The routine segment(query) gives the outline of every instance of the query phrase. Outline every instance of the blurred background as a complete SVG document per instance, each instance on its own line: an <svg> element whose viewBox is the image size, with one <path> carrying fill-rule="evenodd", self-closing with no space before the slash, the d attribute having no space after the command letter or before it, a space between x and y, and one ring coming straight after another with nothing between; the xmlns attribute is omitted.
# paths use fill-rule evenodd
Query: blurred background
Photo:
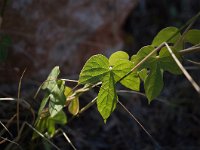
<svg viewBox="0 0 200 150"><path fill-rule="evenodd" d="M33 100L33 97L38 87L45 79L54 66L59 65L61 69L61 77L71 79L77 79L81 69L88 58L93 55L100 53L108 56L114 52L120 50L126 51L130 56L136 53L143 46L150 44L156 34L163 28L170 26L180 27L200 10L200 0L88 0L20 0L9 0L5 6L5 0L0 0L1 15L3 19L0 23L0 40L6 42L6 48L0 48L0 97L17 97L18 83L23 71L26 70L22 83L21 93L21 97L25 99L37 110L41 99ZM63 128L66 132L77 149L112 150L124 149L131 150L167 149L200 150L200 100L199 96L183 75L175 76L167 73L164 74L165 86L160 97L149 105L145 97L135 93L133 94L122 93L118 96L123 103L154 138L150 138L138 124L123 109L120 104L105 125L95 106L91 108L86 112ZM15 107L8 103L0 103L0 120L8 119L16 112ZM200 77L199 68L195 67L191 63L184 62L184 64L196 81L200 84ZM53 140L56 145L62 149L71 149L70 145L60 136L56 136ZM86 104L93 98L97 91L95 90L82 96L81 103L82 107ZM28 131L20 141L24 147L29 147L31 143L26 140L27 136L32 136ZM32 149L37 149L41 148L42 143L36 143ZM199 55L186 56L195 60L199 60ZM199 21L197 21L193 28L200 28Z"/></svg>

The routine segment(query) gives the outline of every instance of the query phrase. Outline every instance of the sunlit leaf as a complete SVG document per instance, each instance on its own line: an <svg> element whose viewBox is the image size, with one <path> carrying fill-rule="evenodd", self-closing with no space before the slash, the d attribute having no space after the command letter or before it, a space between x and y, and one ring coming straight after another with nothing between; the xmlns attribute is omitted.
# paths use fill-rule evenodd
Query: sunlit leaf
<svg viewBox="0 0 200 150"><path fill-rule="evenodd" d="M137 54L131 57L131 61L135 63L133 64L136 65L141 61L150 53L154 50L154 47L150 45L146 46L145 46L140 49L137 53ZM150 62L154 61L154 60L156 57L156 52L155 54L151 54L153 55L151 56L139 67L140 69L147 68L151 67Z"/></svg>
<svg viewBox="0 0 200 150"><path fill-rule="evenodd" d="M129 56L126 52L122 51L118 51L114 53L110 56L109 60L109 64L110 66L114 66L116 63L122 59L129 60Z"/></svg>
<svg viewBox="0 0 200 150"><path fill-rule="evenodd" d="M79 110L79 99L80 98L76 97L69 103L68 107L68 111L73 115L74 115L78 114Z"/></svg>
<svg viewBox="0 0 200 150"><path fill-rule="evenodd" d="M95 55L90 58L85 64L80 74L79 79L79 83L82 84L86 84L88 83L93 84L98 82L102 80L105 75L109 70L109 64L108 60L105 56L98 54L99 55Z"/></svg>
<svg viewBox="0 0 200 150"><path fill-rule="evenodd" d="M67 97L73 94L73 92L71 88L66 86L65 88L64 95Z"/></svg>
<svg viewBox="0 0 200 150"><path fill-rule="evenodd" d="M79 111L79 97L77 96L75 97L73 97L75 98L71 100L66 102L66 105L68 105L68 110L72 115L76 115ZM73 94L73 92L71 88L69 87L65 87L65 93L64 91L65 95L65 96L69 96Z"/></svg>
<svg viewBox="0 0 200 150"><path fill-rule="evenodd" d="M104 77L102 85L98 94L97 105L98 110L103 118L104 120L105 123L106 121L110 115L114 110L116 108L117 100L117 96L115 88L115 83L113 75L113 73L111 72L109 73Z"/></svg>
<svg viewBox="0 0 200 150"><path fill-rule="evenodd" d="M191 29L193 30L189 30L186 34L184 38L185 42L188 42L194 45L199 44L200 42L200 30L196 29Z"/></svg>
<svg viewBox="0 0 200 150"><path fill-rule="evenodd" d="M56 85L54 87L49 97L50 97L49 107L49 111L51 115L51 117L55 116L64 106L66 101L66 98L64 94L65 87L64 85L64 81L58 80Z"/></svg>
<svg viewBox="0 0 200 150"><path fill-rule="evenodd" d="M137 74L133 72L130 74L121 81L120 82L121 84L130 89L135 91L139 91L140 87L140 80Z"/></svg>
<svg viewBox="0 0 200 150"><path fill-rule="evenodd" d="M60 73L59 67L57 66L53 68L47 79L44 83L42 87L43 90L48 89L50 91L52 91L55 86L57 85L57 81L56 81L58 76Z"/></svg>
<svg viewBox="0 0 200 150"><path fill-rule="evenodd" d="M179 29L175 27L168 27L163 29L155 36L151 45L155 47L159 46L161 43L165 42L173 36L175 36L169 41L167 42L170 43L174 43L180 38L181 34L179 33Z"/></svg>
<svg viewBox="0 0 200 150"><path fill-rule="evenodd" d="M43 99L40 105L40 107L38 111L38 114L41 114L42 111L45 107L49 99L49 94L47 92Z"/></svg>
<svg viewBox="0 0 200 150"><path fill-rule="evenodd" d="M125 60L122 60L115 62L115 64L112 69L112 71L114 75L115 82L119 81L122 78L130 72L134 65L133 64L131 61L127 60L123 59ZM138 91L139 90L140 82L140 81L136 73L137 72L134 72L130 74L120 81L121 84L130 89Z"/></svg>

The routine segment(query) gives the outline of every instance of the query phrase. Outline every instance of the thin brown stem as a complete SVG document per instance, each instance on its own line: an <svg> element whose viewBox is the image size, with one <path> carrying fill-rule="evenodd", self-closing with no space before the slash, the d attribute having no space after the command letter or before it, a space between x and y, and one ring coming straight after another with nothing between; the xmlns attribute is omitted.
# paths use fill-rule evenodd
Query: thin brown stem
<svg viewBox="0 0 200 150"><path fill-rule="evenodd" d="M66 139L73 149L73 150L77 150L73 143L72 143L70 139L67 135L62 129L58 129L63 135L65 139Z"/></svg>
<svg viewBox="0 0 200 150"><path fill-rule="evenodd" d="M19 134L19 127L20 129L19 124L20 115L19 117L19 111L20 107L19 109L20 105L20 99L21 87L22 79L26 70L27 69L25 69L22 74L20 78L19 85L18 86L18 90L17 103L17 114L16 112L17 116L17 130Z"/></svg>
<svg viewBox="0 0 200 150"><path fill-rule="evenodd" d="M163 43L161 44L151 52L137 64L132 68L130 72L129 72L118 81L119 83L121 81L133 72L141 65L150 57L158 51L165 46L165 43Z"/></svg>
<svg viewBox="0 0 200 150"><path fill-rule="evenodd" d="M167 48L167 49L171 55L174 60L177 64L185 76L192 85L194 88L198 93L200 96L200 87L198 85L193 79L183 66L176 56L171 49L167 43L165 43L165 44Z"/></svg>
<svg viewBox="0 0 200 150"><path fill-rule="evenodd" d="M92 106L96 103L97 99L97 97L94 98L94 99L81 109L78 113L68 120L68 123L72 121L75 117L77 117L83 113Z"/></svg>
<svg viewBox="0 0 200 150"><path fill-rule="evenodd" d="M191 54L193 53L200 52L200 47L189 47L191 48L184 49L178 52L182 55Z"/></svg>

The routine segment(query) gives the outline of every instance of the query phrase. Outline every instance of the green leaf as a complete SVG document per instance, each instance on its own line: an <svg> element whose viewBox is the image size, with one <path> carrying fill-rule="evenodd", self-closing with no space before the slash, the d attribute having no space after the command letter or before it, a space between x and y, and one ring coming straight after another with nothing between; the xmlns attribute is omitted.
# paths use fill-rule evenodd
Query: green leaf
<svg viewBox="0 0 200 150"><path fill-rule="evenodd" d="M67 118L65 113L63 113L65 112L61 110L61 111L57 113L54 117L50 117L49 119L53 120L55 123L63 125L67 123Z"/></svg>
<svg viewBox="0 0 200 150"><path fill-rule="evenodd" d="M160 63L155 63L154 65L153 63L152 69L151 67L150 73L146 78L144 82L144 86L146 95L148 99L149 103L155 98L159 95L162 90L164 84L163 81L163 72L160 67L159 64Z"/></svg>
<svg viewBox="0 0 200 150"><path fill-rule="evenodd" d="M129 56L126 52L122 51L118 51L114 53L110 56L109 60L109 64L110 66L114 66L118 61L122 59L129 60Z"/></svg>
<svg viewBox="0 0 200 150"><path fill-rule="evenodd" d="M159 60L158 60L162 69L165 71L167 71L173 74L177 75L182 74L182 72L174 60L169 52L165 46L164 48L162 48L159 54ZM179 58L179 56L176 57Z"/></svg>
<svg viewBox="0 0 200 150"><path fill-rule="evenodd" d="M131 61L135 62L134 63L134 65L136 65L141 61L150 53L154 50L154 47L150 45L146 46L145 46L140 49L137 53L136 56L132 56ZM140 69L147 68L151 67L150 62L154 61L154 60L156 57L156 53L154 54L145 61L139 68Z"/></svg>
<svg viewBox="0 0 200 150"><path fill-rule="evenodd" d="M54 137L53 136L55 133L55 126L56 124L60 124L63 125L67 123L67 118L64 112L62 111L59 112L53 117L48 116L48 115L44 117L42 117L38 119L36 124L35 127L39 132L44 133L47 131L50 137ZM35 132L34 131L32 138L33 139L37 138L38 136L39 135Z"/></svg>
<svg viewBox="0 0 200 150"><path fill-rule="evenodd" d="M49 110L51 117L55 116L64 106L65 104L66 98L64 94L64 90L65 86L64 87L65 82L61 80L57 80L58 74L59 76L60 71L58 66L57 66L53 68L47 79L44 83L42 87L43 90L47 90L46 94L43 100L42 101L39 111L39 116L40 114L46 105L49 99Z"/></svg>
<svg viewBox="0 0 200 150"><path fill-rule="evenodd" d="M140 80L138 76L135 72L133 72L130 74L121 81L120 82L121 84L130 89L135 91L139 91L140 87Z"/></svg>
<svg viewBox="0 0 200 150"><path fill-rule="evenodd" d="M79 110L79 98L77 95L75 98L68 102L68 100L66 105L68 105L68 111L73 115L74 115L78 114ZM69 87L65 87L65 93L64 91L65 95L65 96L69 96L73 94L73 90Z"/></svg>
<svg viewBox="0 0 200 150"><path fill-rule="evenodd" d="M115 82L119 81L119 80L130 72L134 65L133 64L131 61L123 59L122 59L119 61L115 62L115 64L112 69L113 75L114 73L114 78ZM134 72L130 74L122 80L120 82L121 84L130 89L138 91L139 90L140 82L140 81L136 73Z"/></svg>
<svg viewBox="0 0 200 150"><path fill-rule="evenodd" d="M48 117L42 117L44 118L40 117L36 120L36 121L35 125L34 125L37 131L41 132L39 133L44 133L46 131L48 122ZM35 132L33 132L32 139L35 139L40 136Z"/></svg>
<svg viewBox="0 0 200 150"><path fill-rule="evenodd" d="M138 72L139 76L140 77L142 81L146 81L145 80L148 74L147 73L147 69L142 69L142 70Z"/></svg>
<svg viewBox="0 0 200 150"><path fill-rule="evenodd" d="M65 88L64 95L67 97L72 95L73 94L73 90L69 87L66 86Z"/></svg>
<svg viewBox="0 0 200 150"><path fill-rule="evenodd" d="M114 78L115 82L117 82L124 76L131 71L132 67L133 67L133 63L128 60L119 60L121 61L117 61L113 67L111 68L113 69L111 69L114 74Z"/></svg>
<svg viewBox="0 0 200 150"><path fill-rule="evenodd" d="M50 137L54 137L53 136L55 133L55 124L54 120L48 119L47 122L46 128L48 132L48 134Z"/></svg>
<svg viewBox="0 0 200 150"><path fill-rule="evenodd" d="M105 123L106 121L110 115L114 110L116 108L117 100L118 99L117 96L115 88L115 83L113 75L113 73L111 72L104 77L102 85L98 94L97 105L98 110L103 118Z"/></svg>
<svg viewBox="0 0 200 150"><path fill-rule="evenodd" d="M42 112L42 111L45 107L49 99L49 94L46 94L43 99L40 105L40 107L38 111L39 116Z"/></svg>
<svg viewBox="0 0 200 150"><path fill-rule="evenodd" d="M196 29L191 29L193 30L189 30L186 34L184 38L185 42L188 42L194 45L199 44L200 42L200 30Z"/></svg>
<svg viewBox="0 0 200 150"><path fill-rule="evenodd" d="M159 46L161 43L165 42L173 36L175 36L169 41L167 42L170 43L175 43L178 39L179 37L180 39L181 34L179 33L179 29L175 27L168 27L163 29L155 36L155 39L154 37L153 41L151 45L155 47ZM178 33L177 34L177 35L174 34Z"/></svg>
<svg viewBox="0 0 200 150"><path fill-rule="evenodd" d="M59 67L57 66L53 68L47 79L44 83L42 87L43 90L48 89L51 93L51 89L52 91L53 89L57 84L57 80L56 82L58 76L60 73Z"/></svg>
<svg viewBox="0 0 200 150"><path fill-rule="evenodd" d="M109 70L109 64L108 60L105 56L98 54L99 55L95 55L90 58L85 64L80 74L79 79L79 83L82 84L88 84L86 83L92 84L96 83L102 80L105 75Z"/></svg>
<svg viewBox="0 0 200 150"><path fill-rule="evenodd" d="M131 63L132 61L135 65L135 61L137 60L137 55L132 55L131 58Z"/></svg>
<svg viewBox="0 0 200 150"><path fill-rule="evenodd" d="M79 98L77 97L75 97L70 103L68 106L68 111L73 115L74 115L78 114L79 110Z"/></svg>
<svg viewBox="0 0 200 150"><path fill-rule="evenodd" d="M54 87L49 97L50 97L49 107L49 111L51 115L51 117L55 116L64 106L66 101L66 98L64 94L65 87L64 84L66 82L59 80L55 83L57 83Z"/></svg>

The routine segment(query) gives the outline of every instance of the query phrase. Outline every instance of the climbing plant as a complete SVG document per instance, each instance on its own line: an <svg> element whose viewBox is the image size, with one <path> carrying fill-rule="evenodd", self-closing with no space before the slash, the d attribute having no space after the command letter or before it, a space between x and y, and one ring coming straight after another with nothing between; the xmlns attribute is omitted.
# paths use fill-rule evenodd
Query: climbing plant
<svg viewBox="0 0 200 150"><path fill-rule="evenodd" d="M69 112L74 116L76 116L94 104L97 103L97 108L105 123L116 108L116 106L119 100L116 85L119 84L133 91L140 91L140 84L144 85L145 94L150 104L155 98L159 96L162 91L164 84L163 77L167 71L168 72L175 75L179 75L183 73L192 84L196 91L200 93L199 87L184 68L181 62L183 61L185 53L186 54L195 52L200 50L200 30L196 29L190 29L191 26L200 14L198 14L189 21L186 25L179 29L175 27L168 27L161 30L154 38L151 44L143 47L134 55L130 57L125 51L118 51L114 53L108 58L100 53L89 58L81 70L77 84L74 88L67 86L65 82L71 80L65 79L59 79L59 75L60 71L58 65L53 69L38 91L43 90L45 94L38 112L38 117L35 123L35 127L39 133L45 133L50 137L54 136L56 129L56 124L60 124L63 125L67 123L67 118L64 107L67 107ZM97 97L93 99L90 103L81 109L79 105L79 98L81 94L95 87L100 87ZM34 131L33 138L37 138L39 134ZM187 46L189 42L190 47Z"/></svg>

